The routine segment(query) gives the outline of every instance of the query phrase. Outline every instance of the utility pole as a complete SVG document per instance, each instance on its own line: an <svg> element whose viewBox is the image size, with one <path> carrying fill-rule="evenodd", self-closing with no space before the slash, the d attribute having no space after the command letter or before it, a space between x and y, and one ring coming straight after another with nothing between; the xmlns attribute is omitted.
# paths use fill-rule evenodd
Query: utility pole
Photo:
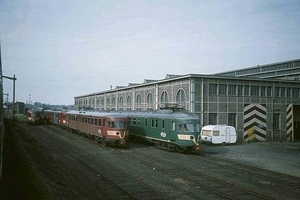
<svg viewBox="0 0 300 200"><path fill-rule="evenodd" d="M17 79L15 76L15 75L12 77L10 77L2 75L3 78L7 78L8 79L13 80L13 102L12 107L13 119L15 115L15 82Z"/></svg>

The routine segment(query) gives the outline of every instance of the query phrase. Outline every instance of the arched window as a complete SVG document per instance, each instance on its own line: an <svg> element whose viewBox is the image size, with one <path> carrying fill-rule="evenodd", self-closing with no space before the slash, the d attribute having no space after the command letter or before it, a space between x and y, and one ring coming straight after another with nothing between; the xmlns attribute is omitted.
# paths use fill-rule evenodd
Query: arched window
<svg viewBox="0 0 300 200"><path fill-rule="evenodd" d="M127 104L131 104L131 97L130 94L127 98Z"/></svg>
<svg viewBox="0 0 300 200"><path fill-rule="evenodd" d="M137 104L141 104L142 102L142 98L140 94L138 94L137 97L136 101L137 99L136 103L137 101Z"/></svg>
<svg viewBox="0 0 300 200"><path fill-rule="evenodd" d="M123 110L124 100L123 102L123 98L121 95L119 98L119 108L117 109L122 110Z"/></svg>
<svg viewBox="0 0 300 200"><path fill-rule="evenodd" d="M121 95L119 99L119 104L122 105L124 104L123 99L123 97Z"/></svg>
<svg viewBox="0 0 300 200"><path fill-rule="evenodd" d="M169 101L168 93L165 91L164 91L161 96L161 102L164 103L168 103Z"/></svg>
<svg viewBox="0 0 300 200"><path fill-rule="evenodd" d="M147 103L153 103L153 94L151 93L150 92L147 96Z"/></svg>
<svg viewBox="0 0 300 200"><path fill-rule="evenodd" d="M110 107L110 100L111 99L107 98L106 103L107 107Z"/></svg>
<svg viewBox="0 0 300 200"><path fill-rule="evenodd" d="M176 102L185 102L187 100L185 91L182 89L180 89L177 93L176 98Z"/></svg>
<svg viewBox="0 0 300 200"><path fill-rule="evenodd" d="M116 109L116 100L114 96L112 99L112 109Z"/></svg>
<svg viewBox="0 0 300 200"><path fill-rule="evenodd" d="M100 99L100 109L103 110L104 108L104 100L102 99Z"/></svg>

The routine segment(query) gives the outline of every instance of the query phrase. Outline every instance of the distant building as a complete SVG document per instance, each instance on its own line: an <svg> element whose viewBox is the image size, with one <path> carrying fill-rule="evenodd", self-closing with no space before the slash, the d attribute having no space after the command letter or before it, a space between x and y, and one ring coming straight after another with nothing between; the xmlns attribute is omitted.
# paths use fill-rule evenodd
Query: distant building
<svg viewBox="0 0 300 200"><path fill-rule="evenodd" d="M16 102L14 107L15 111L15 114L24 114L25 112L25 103L23 102ZM8 115L12 115L13 112L12 111L13 104L9 104L7 107L7 111Z"/></svg>

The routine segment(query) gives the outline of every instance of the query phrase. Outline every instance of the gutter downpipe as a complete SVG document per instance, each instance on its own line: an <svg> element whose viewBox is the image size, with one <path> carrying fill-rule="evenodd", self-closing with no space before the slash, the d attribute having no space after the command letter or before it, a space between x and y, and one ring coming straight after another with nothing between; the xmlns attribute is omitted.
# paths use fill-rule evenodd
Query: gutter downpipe
<svg viewBox="0 0 300 200"><path fill-rule="evenodd" d="M204 115L203 111L204 113L204 107L203 109L204 103L204 81L202 77L201 84L201 117L200 122L201 120L201 126L203 126L204 121L203 117Z"/></svg>

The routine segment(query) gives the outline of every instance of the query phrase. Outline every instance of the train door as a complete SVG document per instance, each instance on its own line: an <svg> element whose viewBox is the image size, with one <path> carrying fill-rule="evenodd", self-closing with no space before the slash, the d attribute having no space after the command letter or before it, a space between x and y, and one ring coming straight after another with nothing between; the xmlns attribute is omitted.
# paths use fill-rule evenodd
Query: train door
<svg viewBox="0 0 300 200"><path fill-rule="evenodd" d="M57 124L58 122L59 117L59 113L58 112L54 112L54 116L53 123Z"/></svg>
<svg viewBox="0 0 300 200"><path fill-rule="evenodd" d="M98 127L98 132L101 136L102 137L106 137L107 135L107 120L104 116L103 118L99 118L98 121L98 125L99 129ZM99 124L99 120L100 122L100 127Z"/></svg>

